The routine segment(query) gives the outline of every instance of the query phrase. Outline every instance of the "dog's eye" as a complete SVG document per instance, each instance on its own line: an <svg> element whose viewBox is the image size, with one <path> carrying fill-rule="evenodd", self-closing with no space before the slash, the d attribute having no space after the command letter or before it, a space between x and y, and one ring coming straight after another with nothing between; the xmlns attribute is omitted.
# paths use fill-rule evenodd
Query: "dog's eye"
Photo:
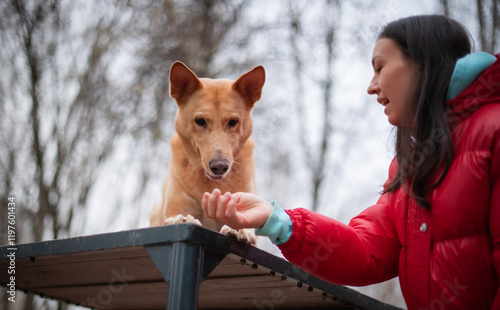
<svg viewBox="0 0 500 310"><path fill-rule="evenodd" d="M207 123L206 123L205 119L199 118L197 119L195 119L195 123L199 126L204 127L206 127Z"/></svg>
<svg viewBox="0 0 500 310"><path fill-rule="evenodd" d="M236 119L231 119L230 121L229 119L228 126L230 127L234 127L238 124L238 120Z"/></svg>

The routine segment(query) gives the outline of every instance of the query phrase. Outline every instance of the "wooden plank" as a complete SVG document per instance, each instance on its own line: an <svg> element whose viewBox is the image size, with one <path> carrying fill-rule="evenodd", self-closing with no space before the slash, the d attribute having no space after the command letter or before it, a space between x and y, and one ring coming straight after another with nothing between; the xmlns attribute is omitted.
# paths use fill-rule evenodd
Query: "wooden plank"
<svg viewBox="0 0 500 310"><path fill-rule="evenodd" d="M88 261L81 258L90 258L88 254L72 254L68 259L69 263L64 263L64 257L57 257L52 262L48 259L31 261L27 259L22 259L23 273L17 279L18 286L42 295L80 305L106 309L138 309L142 307L148 309L163 309L166 303L168 285L164 281L149 257L138 255L127 258L128 254L141 252L134 248L133 251L112 251L112 253L97 253ZM279 274L271 277L268 270L249 261L242 262L237 256L227 256L201 286L199 300L200 308L213 309L229 309L237 307L253 308L257 305L265 306L274 303L273 307L301 307L305 305L326 306L337 306L342 303L330 299L328 303L322 299L321 292L309 292L306 287L298 288L295 281L288 278L284 282Z"/></svg>
<svg viewBox="0 0 500 310"><path fill-rule="evenodd" d="M74 286L106 284L116 282L123 278L130 282L162 281L163 278L150 258L144 248L127 248L123 249L115 249L108 251L99 251L68 254L67 256L61 255L37 258L33 261L27 258L16 260L18 273L16 277L17 286L25 290L39 290L44 288L59 287L70 285ZM251 269L251 263L241 264L240 260L233 257L226 257L208 277L219 277L242 276L258 274L268 274L268 271ZM7 273L0 273L0 282L7 283Z"/></svg>
<svg viewBox="0 0 500 310"><path fill-rule="evenodd" d="M38 291L39 294L71 303L95 309L165 309L167 299L168 285L164 282L156 282L154 283L133 283L105 285L98 285L74 287L68 287L48 288Z"/></svg>
<svg viewBox="0 0 500 310"><path fill-rule="evenodd" d="M321 291L310 291L305 287L299 288L293 285L276 287L263 282L261 286L247 287L243 286L235 287L230 283L223 285L220 278L215 286L212 280L207 280L200 286L199 309L266 309L295 308L302 309L306 307L324 308L339 307L347 307L344 303L334 300L331 296L324 298ZM167 294L168 286L164 281L154 283L131 283L123 285L101 285L77 287L67 287L47 289L43 289L39 293L73 303L99 309L164 309L167 301ZM221 289L212 289L218 285Z"/></svg>
<svg viewBox="0 0 500 310"><path fill-rule="evenodd" d="M269 274L269 270L261 268L259 269L253 269L252 266L255 263L245 260L244 264L241 263L241 258L237 257L233 255L227 255L221 262L210 274L207 278L220 277L242 276L243 277L249 275L257 275L255 274L265 275Z"/></svg>
<svg viewBox="0 0 500 310"><path fill-rule="evenodd" d="M226 265L222 267L217 266L207 278L220 277L224 277L239 276L244 277L249 275L256 274L267 275L267 273L261 270L255 271L251 270L253 269L246 268L240 265Z"/></svg>
<svg viewBox="0 0 500 310"><path fill-rule="evenodd" d="M127 247L103 250L90 251L71 253L60 255L41 256L35 257L16 259L16 265L23 268L32 265L35 261L37 266L61 264L82 262L83 263L90 263L94 261L109 260L126 258L145 257L150 257L143 246L135 246L133 247ZM5 261L0 261L0 268L4 262Z"/></svg>
<svg viewBox="0 0 500 310"><path fill-rule="evenodd" d="M57 264L48 264L45 262L39 266L36 261L31 261L24 259L17 268L16 277L16 286L25 290L37 290L49 287L74 286L98 284L104 284L127 281L162 281L163 278L149 257L134 257L130 258L126 257L115 259L94 260L87 262L77 262L63 263L57 260ZM6 280L0 279L1 282Z"/></svg>
<svg viewBox="0 0 500 310"><path fill-rule="evenodd" d="M236 289L229 286L224 290L205 290L205 285L200 286L199 308L206 309L268 309L291 308L303 309L310 308L321 308L346 307L347 305L330 297L323 298L322 292L316 291L308 291L306 287L299 288L293 285L274 287L270 285L264 285L261 287L245 287ZM209 279L206 284L210 286Z"/></svg>

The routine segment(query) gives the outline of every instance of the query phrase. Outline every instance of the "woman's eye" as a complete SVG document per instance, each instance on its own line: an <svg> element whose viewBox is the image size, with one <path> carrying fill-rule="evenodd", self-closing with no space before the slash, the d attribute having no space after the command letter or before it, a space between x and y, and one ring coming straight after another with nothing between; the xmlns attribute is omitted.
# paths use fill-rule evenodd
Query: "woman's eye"
<svg viewBox="0 0 500 310"><path fill-rule="evenodd" d="M197 119L195 119L195 123L199 126L204 127L206 127L207 123L206 123L205 119L199 118Z"/></svg>
<svg viewBox="0 0 500 310"><path fill-rule="evenodd" d="M376 67L375 70L375 72L379 73L381 71L382 67Z"/></svg>
<svg viewBox="0 0 500 310"><path fill-rule="evenodd" d="M230 121L229 119L228 126L230 127L234 127L238 124L238 120L236 119L231 119Z"/></svg>

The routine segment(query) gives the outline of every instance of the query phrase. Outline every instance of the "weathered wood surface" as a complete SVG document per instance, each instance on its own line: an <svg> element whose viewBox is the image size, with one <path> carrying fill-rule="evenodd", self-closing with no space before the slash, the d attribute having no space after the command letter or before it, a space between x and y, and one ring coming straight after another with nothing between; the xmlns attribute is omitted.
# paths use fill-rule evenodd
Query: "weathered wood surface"
<svg viewBox="0 0 500 310"><path fill-rule="evenodd" d="M234 239L196 225L182 224L178 225L135 230L20 245L16 248L16 289L35 293L45 297L98 309L165 309L168 296L168 284L147 252L146 247L167 245L179 242L196 244L205 249L225 255L221 262L209 274L199 287L198 309L315 309L324 308L397 309L345 287L329 284L303 271L284 260L254 247L239 243ZM10 252L6 246L0 249L0 283L5 286L9 281L7 271L10 262L7 256Z"/></svg>

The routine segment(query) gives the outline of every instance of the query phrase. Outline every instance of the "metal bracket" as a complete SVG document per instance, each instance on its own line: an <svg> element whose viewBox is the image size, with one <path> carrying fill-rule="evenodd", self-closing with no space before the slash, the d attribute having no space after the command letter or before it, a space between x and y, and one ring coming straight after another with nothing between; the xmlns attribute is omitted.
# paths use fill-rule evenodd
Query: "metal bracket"
<svg viewBox="0 0 500 310"><path fill-rule="evenodd" d="M167 309L197 309L199 286L203 280L207 277L224 258L226 254L209 250L200 245L180 242L176 243L156 246L147 246L146 250L165 280L169 284L168 293Z"/></svg>

